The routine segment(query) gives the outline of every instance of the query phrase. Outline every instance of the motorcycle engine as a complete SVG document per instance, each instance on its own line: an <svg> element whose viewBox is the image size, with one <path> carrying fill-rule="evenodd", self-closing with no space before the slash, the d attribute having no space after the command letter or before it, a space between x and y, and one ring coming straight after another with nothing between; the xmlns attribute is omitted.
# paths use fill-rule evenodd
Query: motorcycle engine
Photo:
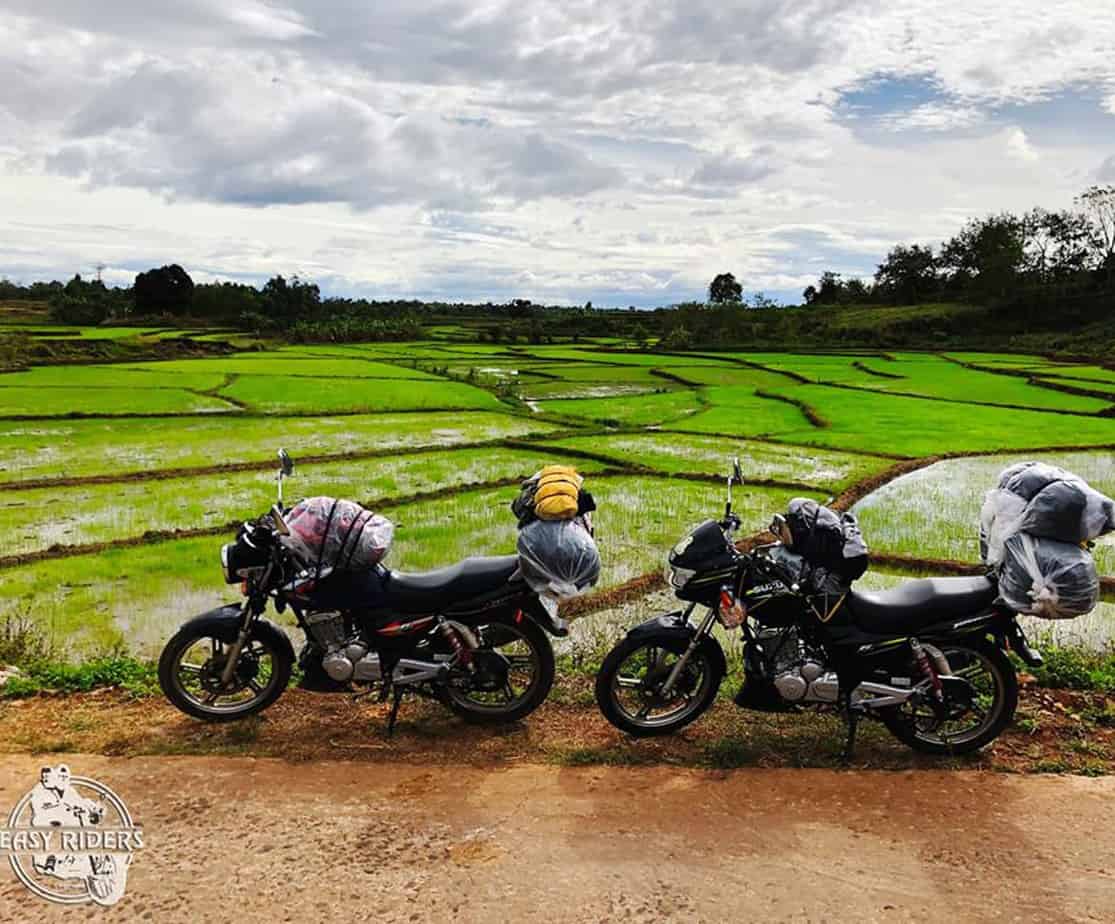
<svg viewBox="0 0 1115 924"><path fill-rule="evenodd" d="M350 633L345 617L340 612L327 611L307 614L305 620L310 635L322 653L322 668L332 680L342 683L352 681L368 683L382 680L382 672L379 654L369 651L368 646L358 633Z"/></svg>
<svg viewBox="0 0 1115 924"><path fill-rule="evenodd" d="M839 684L837 674L826 670L822 652L810 650L798 636L796 628L791 627L783 629L775 628L762 629L757 634L764 667L768 677L780 696L790 703L807 702L834 703L838 700Z"/></svg>

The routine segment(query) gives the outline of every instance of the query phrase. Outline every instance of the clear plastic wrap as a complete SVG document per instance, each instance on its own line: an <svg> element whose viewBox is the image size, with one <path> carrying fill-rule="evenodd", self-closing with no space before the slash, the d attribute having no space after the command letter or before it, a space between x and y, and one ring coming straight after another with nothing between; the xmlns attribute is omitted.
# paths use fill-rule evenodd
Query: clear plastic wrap
<svg viewBox="0 0 1115 924"><path fill-rule="evenodd" d="M1003 545L1009 537L1019 532L1068 543L1079 543L1092 540L1115 529L1115 501L1090 487L1083 479L1061 468L1040 462L1025 462L1009 467L1001 473L998 486L987 494L981 513L980 536L982 557L987 563L996 566L1003 560Z"/></svg>
<svg viewBox="0 0 1115 924"><path fill-rule="evenodd" d="M571 520L534 520L520 529L517 546L521 573L528 584L536 593L544 593L561 599L578 595L597 582L600 570L600 556L591 532L591 526L582 516Z"/></svg>
<svg viewBox="0 0 1115 924"><path fill-rule="evenodd" d="M385 557L393 539L394 525L390 520L363 507L356 502L321 496L304 499L289 511L284 518L290 533L280 541L308 568L314 568L319 575L326 569L339 570L359 570L371 568Z"/></svg>
<svg viewBox="0 0 1115 924"><path fill-rule="evenodd" d="M1014 610L1048 619L1068 619L1087 614L1097 605L1099 597L1099 581L1092 555L1076 545L1019 532L1008 537L1003 544L1003 559L999 574L999 592L1004 601Z"/></svg>

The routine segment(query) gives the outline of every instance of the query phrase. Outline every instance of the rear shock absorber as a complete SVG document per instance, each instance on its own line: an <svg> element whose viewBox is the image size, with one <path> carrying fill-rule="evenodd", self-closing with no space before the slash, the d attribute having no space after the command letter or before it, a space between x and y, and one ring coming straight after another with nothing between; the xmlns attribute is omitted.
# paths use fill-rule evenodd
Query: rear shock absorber
<svg viewBox="0 0 1115 924"><path fill-rule="evenodd" d="M924 677L930 680L934 692L939 700L943 695L943 686L939 676L931 661L928 653L917 638L911 637L909 644L914 659Z"/></svg>
<svg viewBox="0 0 1115 924"><path fill-rule="evenodd" d="M466 666L470 664L472 659L472 651L461 639L459 634L452 624L443 617L439 617L439 628L451 645L456 659L461 665Z"/></svg>

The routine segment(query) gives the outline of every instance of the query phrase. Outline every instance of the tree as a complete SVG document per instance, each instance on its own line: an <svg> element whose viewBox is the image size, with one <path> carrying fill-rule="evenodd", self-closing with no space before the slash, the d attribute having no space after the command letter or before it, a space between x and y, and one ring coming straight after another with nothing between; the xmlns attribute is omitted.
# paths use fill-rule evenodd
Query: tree
<svg viewBox="0 0 1115 924"><path fill-rule="evenodd" d="M738 303L742 302L742 286L731 273L721 273L712 280L709 287L709 301L717 304Z"/></svg>
<svg viewBox="0 0 1115 924"><path fill-rule="evenodd" d="M136 311L141 314L158 314L167 313L179 315L189 314L191 308L194 288L194 282L179 264L171 264L139 274L135 277L134 292Z"/></svg>
<svg viewBox="0 0 1115 924"><path fill-rule="evenodd" d="M1088 239L1095 261L1103 272L1104 278L1109 281L1115 274L1115 185L1091 186L1075 200L1076 205L1081 209L1088 223Z"/></svg>
<svg viewBox="0 0 1115 924"><path fill-rule="evenodd" d="M302 281L296 274L289 282L282 276L278 275L269 280L262 289L262 295L267 314L276 321L285 324L291 324L297 321L311 319L316 316L320 307L320 293L318 285Z"/></svg>
<svg viewBox="0 0 1115 924"><path fill-rule="evenodd" d="M888 254L884 262L878 266L875 276L875 288L889 301L895 304L914 304L934 294L938 286L937 261L930 246L913 245L897 245Z"/></svg>
<svg viewBox="0 0 1115 924"><path fill-rule="evenodd" d="M1006 296L1014 285L1024 264L1025 250L1025 231L1023 221L1007 212L971 221L941 248L940 264L952 270L952 282L962 288L970 286L976 293L988 296Z"/></svg>

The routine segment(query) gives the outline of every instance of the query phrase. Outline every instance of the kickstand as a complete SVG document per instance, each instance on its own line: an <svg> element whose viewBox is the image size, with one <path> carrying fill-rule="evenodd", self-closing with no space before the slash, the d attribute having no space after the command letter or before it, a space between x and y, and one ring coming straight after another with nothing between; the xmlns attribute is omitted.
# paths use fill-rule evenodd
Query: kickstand
<svg viewBox="0 0 1115 924"><path fill-rule="evenodd" d="M403 693L402 688L394 687L392 704L388 719L387 728L387 736L390 738L393 734Z"/></svg>
<svg viewBox="0 0 1115 924"><path fill-rule="evenodd" d="M849 704L846 711L847 725L847 736L845 748L841 756L842 763L846 764L850 764L854 754L855 742L858 724L860 717L859 711Z"/></svg>

